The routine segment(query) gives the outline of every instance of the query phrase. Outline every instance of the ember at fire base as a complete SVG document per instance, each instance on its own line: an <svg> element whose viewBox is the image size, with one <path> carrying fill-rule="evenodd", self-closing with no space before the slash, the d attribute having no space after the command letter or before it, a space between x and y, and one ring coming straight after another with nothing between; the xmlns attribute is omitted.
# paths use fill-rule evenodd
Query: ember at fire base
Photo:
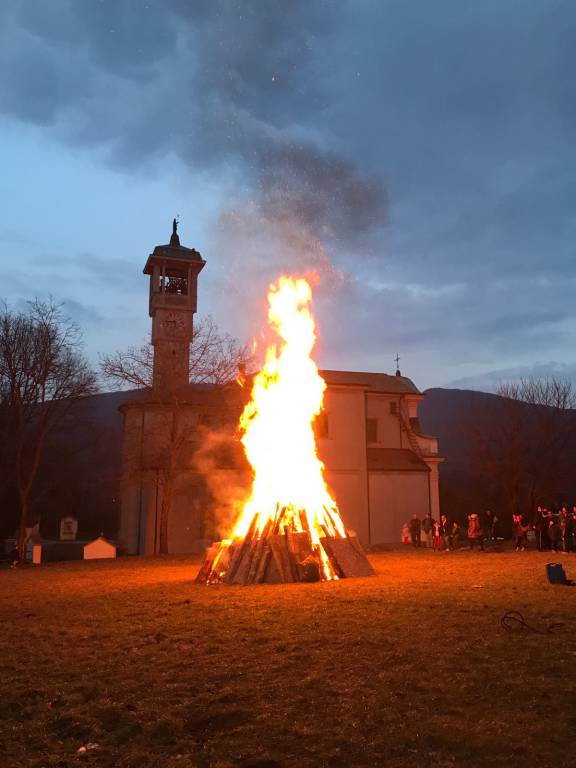
<svg viewBox="0 0 576 768"><path fill-rule="evenodd" d="M374 572L356 535L348 531L342 536L314 536L315 542L309 530L296 530L294 526L284 527L282 521L286 516L282 514L274 523L268 521L261 533L257 532L257 515L254 519L246 536L216 543L208 550L205 561L195 580L200 583L256 584L263 583L285 583L335 580L350 577L372 575ZM289 518L305 521L305 516L291 514Z"/></svg>

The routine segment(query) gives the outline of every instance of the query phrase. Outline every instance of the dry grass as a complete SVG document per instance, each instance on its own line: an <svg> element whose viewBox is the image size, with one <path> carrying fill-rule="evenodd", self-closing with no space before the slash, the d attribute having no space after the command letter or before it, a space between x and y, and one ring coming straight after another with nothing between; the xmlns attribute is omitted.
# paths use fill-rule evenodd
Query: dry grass
<svg viewBox="0 0 576 768"><path fill-rule="evenodd" d="M184 559L75 563L0 572L0 613L1 631L0 764L6 768L49 768L80 765L172 768L246 766L388 766L449 768L453 766L575 766L573 733L576 725L576 589L548 586L543 569L550 556L537 553L434 553L409 551L372 555L377 577L330 584L245 587L202 587L190 583L199 564ZM539 628L552 621L565 623L555 634L507 633L500 626L500 616L509 608L519 609ZM100 746L82 758L77 749L90 741ZM564 558L576 577L576 555Z"/></svg>

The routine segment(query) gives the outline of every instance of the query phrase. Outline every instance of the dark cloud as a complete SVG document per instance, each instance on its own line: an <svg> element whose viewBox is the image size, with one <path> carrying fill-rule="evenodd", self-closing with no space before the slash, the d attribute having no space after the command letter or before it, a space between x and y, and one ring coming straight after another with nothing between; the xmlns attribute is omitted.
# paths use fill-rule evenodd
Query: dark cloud
<svg viewBox="0 0 576 768"><path fill-rule="evenodd" d="M436 344L453 357L471 362L539 352L551 337L560 344L576 323L572 297L576 267L576 165L573 148L576 112L572 81L576 65L576 7L568 0L482 0L443 0L433 4L399 0L256 2L225 0L52 0L50 4L12 0L0 8L0 112L42 126L67 143L104 149L111 164L131 172L175 154L191 172L221 178L232 192L216 223L214 249L227 268L214 299L224 313L232 299L249 314L253 290L285 268L318 271L331 296L320 296L320 310L329 318L339 345L356 355L358 333L367 359L403 345L417 355Z"/></svg>
<svg viewBox="0 0 576 768"><path fill-rule="evenodd" d="M15 3L10 19L12 27L4 36L3 64L10 73L1 90L3 112L42 125L52 125L72 140L108 145L114 163L134 166L163 152L174 151L189 163L191 168L220 169L231 162L237 165L264 212L296 217L315 236L331 236L348 241L383 223L385 197L380 177L366 175L356 163L321 145L319 137L307 136L307 122L324 107L314 76L311 53L333 29L340 11L326 2L297 0L288 4L277 0L254 4L224 0L209 2L110 0L56 0L50 8L31 2Z"/></svg>

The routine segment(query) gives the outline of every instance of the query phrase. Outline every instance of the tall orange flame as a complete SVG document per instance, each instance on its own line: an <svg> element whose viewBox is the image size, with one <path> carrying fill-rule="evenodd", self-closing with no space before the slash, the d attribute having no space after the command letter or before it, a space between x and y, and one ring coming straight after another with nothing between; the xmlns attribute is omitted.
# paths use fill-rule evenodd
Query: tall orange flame
<svg viewBox="0 0 576 768"><path fill-rule="evenodd" d="M315 322L310 310L312 291L307 280L282 277L269 288L268 322L280 341L268 348L263 368L254 379L251 400L245 408L240 421L241 439L248 459L254 471L252 490L233 532L233 538L244 537L251 528L259 535L271 524L279 532L308 530L321 561L324 579L336 578L320 543L320 538L326 536L345 537L346 532L336 505L327 488L323 475L324 466L317 454L313 424L315 417L321 412L326 385L310 355L316 341Z"/></svg>

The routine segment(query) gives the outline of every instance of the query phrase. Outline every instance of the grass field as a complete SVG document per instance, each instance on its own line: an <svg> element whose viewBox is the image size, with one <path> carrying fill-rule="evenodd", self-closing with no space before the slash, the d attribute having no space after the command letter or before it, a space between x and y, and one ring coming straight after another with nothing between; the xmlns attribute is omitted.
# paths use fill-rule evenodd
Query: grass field
<svg viewBox="0 0 576 768"><path fill-rule="evenodd" d="M49 768L81 765L144 768L232 767L386 766L450 768L454 766L576 766L576 589L547 585L543 568L551 555L535 553L439 553L408 551L371 555L376 577L325 584L237 587L193 585L192 580L200 563L184 559L125 559L117 562L76 563L0 571L0 765L4 768ZM499 621L507 609L520 610L534 627L544 629L552 622L563 622L553 633L506 632ZM569 574L576 577L576 555L563 556ZM99 745L80 756L77 749L90 742Z"/></svg>

